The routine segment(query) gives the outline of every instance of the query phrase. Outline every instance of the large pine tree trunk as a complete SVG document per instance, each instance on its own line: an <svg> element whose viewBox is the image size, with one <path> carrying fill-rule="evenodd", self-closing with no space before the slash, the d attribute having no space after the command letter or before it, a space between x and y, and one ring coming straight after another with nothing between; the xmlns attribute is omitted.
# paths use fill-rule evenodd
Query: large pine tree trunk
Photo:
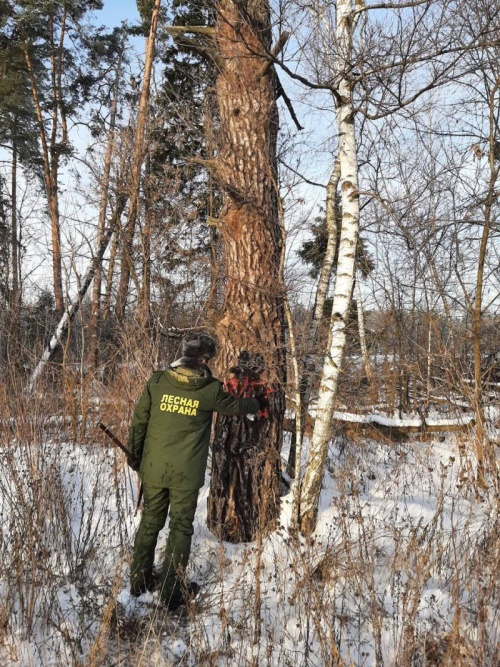
<svg viewBox="0 0 500 667"><path fill-rule="evenodd" d="M260 54L272 47L268 0L240 3L224 0L219 8L216 38L220 57L216 88L220 121L219 151L213 170L224 192L223 206L219 221L219 227L224 243L226 286L221 316L216 327L221 350L217 367L224 372L235 364L241 350L263 354L265 365L262 380L274 390L270 399L270 417L266 419L251 421L244 417L232 418L218 417L213 448L212 476L208 512L208 524L219 537L232 542L254 540L259 530L272 528L279 510L280 462L284 400L285 363L283 345L284 318L282 268L283 239L279 217L276 152L278 121L275 74L269 68L264 72L266 61Z"/></svg>

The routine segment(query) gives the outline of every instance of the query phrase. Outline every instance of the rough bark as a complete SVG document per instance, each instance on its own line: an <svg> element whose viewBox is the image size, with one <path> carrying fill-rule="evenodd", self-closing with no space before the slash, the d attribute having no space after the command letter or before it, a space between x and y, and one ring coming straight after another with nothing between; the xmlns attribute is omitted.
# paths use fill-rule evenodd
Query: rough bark
<svg viewBox="0 0 500 667"><path fill-rule="evenodd" d="M225 0L220 6L215 34L222 68L218 72L216 87L220 124L218 156L212 167L224 193L223 204L218 226L224 242L225 290L222 312L216 328L221 350L218 362L219 369L227 369L235 364L241 350L263 354L265 365L262 380L274 390L270 398L270 418L251 422L246 417L217 419L213 449L212 479L208 509L208 526L221 538L232 542L253 540L261 529L271 529L279 512L280 456L284 410L283 386L285 381L283 338L284 324L282 266L283 241L279 215L277 179L276 144L278 125L276 80L272 67L261 77L265 49L271 51L271 29L267 0L243 4ZM242 452L241 445L250 447Z"/></svg>
<svg viewBox="0 0 500 667"><path fill-rule="evenodd" d="M316 419L300 496L299 525L302 533L308 535L315 529L319 500L329 444L332 430L331 425L346 339L346 331L353 285L359 224L359 203L358 170L351 85L348 77L351 59L353 14L350 0L340 0L337 4L337 20L338 70L337 122L339 139L339 154L341 177L341 196L342 218L340 242L328 350L324 362L319 393Z"/></svg>
<svg viewBox="0 0 500 667"><path fill-rule="evenodd" d="M132 269L132 249L139 208L139 193L142 167L144 155L144 138L146 123L148 115L151 76L154 58L155 45L161 0L155 0L152 13L150 31L146 46L145 67L138 113L133 164L130 183L130 198L127 222L123 233L122 246L121 271L116 304L116 314L119 321L123 320Z"/></svg>

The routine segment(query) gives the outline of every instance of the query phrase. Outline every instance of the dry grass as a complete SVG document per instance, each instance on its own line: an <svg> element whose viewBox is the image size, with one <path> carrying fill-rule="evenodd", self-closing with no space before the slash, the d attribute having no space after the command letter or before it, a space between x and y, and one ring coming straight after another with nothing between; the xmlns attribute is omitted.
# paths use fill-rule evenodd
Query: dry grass
<svg viewBox="0 0 500 667"><path fill-rule="evenodd" d="M314 539L302 540L288 532L289 499L283 499L283 524L270 537L249 545L232 546L218 543L205 528L205 497L201 497L190 572L202 585L202 592L185 619L169 615L153 603L131 612L116 602L126 585L133 534L138 520L134 518L135 484L119 452L109 447L94 427L98 416L124 436L135 398L119 388L141 386L150 369L144 359L122 364L112 392L96 378L65 378L66 398L61 404L42 392L29 401L19 400L3 418L3 446L0 452L0 510L2 517L0 556L0 663L25 667L83 665L90 667L193 665L208 666L279 666L367 665L405 667L498 667L500 661L498 566L500 560L498 502L493 492L477 500L468 482L473 465L467 440L441 443L394 443L384 437L376 441L339 434L331 453L322 500L320 525Z"/></svg>

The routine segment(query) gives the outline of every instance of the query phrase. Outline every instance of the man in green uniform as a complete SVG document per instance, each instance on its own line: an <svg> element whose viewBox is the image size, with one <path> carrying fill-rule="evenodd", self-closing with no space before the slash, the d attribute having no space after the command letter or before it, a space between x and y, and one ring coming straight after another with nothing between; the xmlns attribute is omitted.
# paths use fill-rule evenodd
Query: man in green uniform
<svg viewBox="0 0 500 667"><path fill-rule="evenodd" d="M256 413L264 406L262 399L250 398L237 398L228 394L213 376L206 363L216 355L216 344L209 336L199 334L183 339L182 357L164 371L155 372L148 382L136 406L129 432L128 447L131 454L129 465L139 472L144 492L144 506L141 521L135 538L131 574L131 593L136 596L153 587L153 570L155 549L159 532L163 527L169 514L169 532L160 582L161 600L170 609L175 609L185 600L181 584L183 571L188 561L199 489L204 483L213 411L228 415Z"/></svg>

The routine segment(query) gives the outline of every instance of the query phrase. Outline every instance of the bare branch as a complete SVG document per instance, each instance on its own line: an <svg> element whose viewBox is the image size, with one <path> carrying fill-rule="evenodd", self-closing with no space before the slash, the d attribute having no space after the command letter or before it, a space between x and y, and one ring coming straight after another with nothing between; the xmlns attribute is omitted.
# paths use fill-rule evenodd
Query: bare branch
<svg viewBox="0 0 500 667"><path fill-rule="evenodd" d="M277 98L282 97L296 126L299 131L304 129L299 122L296 115L291 102L284 90L282 85L278 77L276 75L277 85Z"/></svg>
<svg viewBox="0 0 500 667"><path fill-rule="evenodd" d="M377 9L400 9L413 7L420 6L426 4L430 4L428 0L411 0L407 2L395 3L381 3L374 5L368 5L357 3L357 8L352 12L353 16L358 15L365 11Z"/></svg>
<svg viewBox="0 0 500 667"><path fill-rule="evenodd" d="M184 33L181 33L176 36L172 35L175 42L179 47L188 49L196 53L202 57L211 61L221 70L224 68L224 63L214 46L210 45L209 43L205 44L197 40L186 37Z"/></svg>
<svg viewBox="0 0 500 667"><path fill-rule="evenodd" d="M318 187L326 189L327 186L323 184L309 180L305 176L295 169L289 165L280 158L278 158L279 162L286 168L301 178L303 182L313 186Z"/></svg>
<svg viewBox="0 0 500 667"><path fill-rule="evenodd" d="M168 33L173 35L190 33L197 34L201 34L210 36L214 36L214 28L207 26L168 26L163 29Z"/></svg>
<svg viewBox="0 0 500 667"><path fill-rule="evenodd" d="M290 33L285 32L280 35L278 40L276 44L270 52L272 59L266 53L265 57L269 58L268 62L264 63L258 75L259 78L265 76L269 71L278 55L283 49L289 39Z"/></svg>
<svg viewBox="0 0 500 667"><path fill-rule="evenodd" d="M213 159L208 159L196 157L192 157L190 158L186 158L186 163L191 164L196 164L205 168L211 171L215 171L217 168L217 160Z"/></svg>
<svg viewBox="0 0 500 667"><path fill-rule="evenodd" d="M205 26L168 26L163 29L173 37L174 41L179 47L189 49L204 58L210 60L221 70L224 64L217 51L213 37L215 33L213 27ZM185 35L191 34L204 36L207 39L198 41Z"/></svg>

